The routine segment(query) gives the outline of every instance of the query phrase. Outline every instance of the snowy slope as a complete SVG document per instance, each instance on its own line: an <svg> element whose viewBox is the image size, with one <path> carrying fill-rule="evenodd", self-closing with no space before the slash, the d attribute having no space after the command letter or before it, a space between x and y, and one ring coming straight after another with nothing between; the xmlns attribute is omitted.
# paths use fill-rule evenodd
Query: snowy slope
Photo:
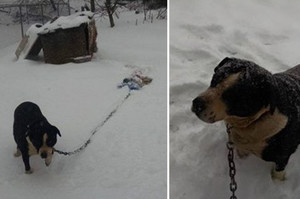
<svg viewBox="0 0 300 199"><path fill-rule="evenodd" d="M173 0L170 6L170 176L170 198L175 199L230 198L226 142L227 137L223 123L207 124L199 120L190 111L191 103L194 98L208 87L215 66L226 56L243 58L251 60L273 72L279 72L300 63L299 47L300 43L300 28L299 24L300 12L300 2L296 0L287 1L271 0L264 1L254 0L241 1L237 0L212 1L198 0L185 1ZM271 180L270 175L271 164L252 156L245 160L236 158L237 175L236 179L238 184L237 197L245 199L262 198L267 199L292 198L299 198L300 192L300 151L297 151L291 158L287 168L287 180L282 183L276 183Z"/></svg>
<svg viewBox="0 0 300 199"><path fill-rule="evenodd" d="M167 150L166 146L167 138L167 82L167 20L135 25L136 19L142 20L143 15L136 15L132 12L124 12L116 22L116 27L111 29L106 19L97 22L98 30L98 45L99 51L90 63L78 64L52 65L43 63L43 61L15 60L14 54L17 44L0 49L0 91L1 95L0 108L1 112L0 121L0 152L0 191L2 199L29 198L39 198L43 199L58 198L62 199L71 198L75 199L116 198L139 199L166 198L167 190ZM49 121L60 129L62 137L57 140L56 148L61 150L70 151L78 147L89 137L90 133L122 100L128 92L127 88L119 89L115 88L124 78L129 76L134 70L141 70L144 74L153 78L153 82L139 91L135 91L98 133L93 138L92 143L80 154L68 157L55 154L52 164L47 168L39 157L31 157L31 163L34 173L30 175L24 174L24 166L21 158L13 158L15 147L12 134L13 114L15 108L19 103L29 100L37 103Z"/></svg>

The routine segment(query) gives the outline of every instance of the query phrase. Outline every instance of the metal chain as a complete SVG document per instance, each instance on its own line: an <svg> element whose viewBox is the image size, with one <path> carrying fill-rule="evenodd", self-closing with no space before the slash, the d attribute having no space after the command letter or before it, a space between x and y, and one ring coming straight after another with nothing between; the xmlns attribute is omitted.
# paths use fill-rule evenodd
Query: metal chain
<svg viewBox="0 0 300 199"><path fill-rule="evenodd" d="M237 195L236 197L235 193L237 189L237 184L235 180L236 170L234 159L234 145L232 141L230 141L230 137L227 143L228 155L229 172L230 180L230 190L232 193L232 197L231 195L230 199L237 199ZM231 130L233 127L228 124L226 126L228 136L229 138L230 136Z"/></svg>
<svg viewBox="0 0 300 199"><path fill-rule="evenodd" d="M237 199L236 194L235 196L235 192L237 189L237 184L235 180L236 170L234 160L234 147L232 142L227 142L228 154L229 171L230 180L230 190L232 193L232 197L231 195L230 199Z"/></svg>
<svg viewBox="0 0 300 199"><path fill-rule="evenodd" d="M77 149L70 152L66 152L59 150L55 149L53 150L59 154L67 156L73 155L80 152L86 148L91 142L92 137L102 128L107 121L111 118L129 97L131 94L130 90L128 93L121 102L117 105L115 109L111 111L109 115L105 118L105 120L101 122L98 126L96 126L91 133L90 137L89 137L87 141L78 148Z"/></svg>

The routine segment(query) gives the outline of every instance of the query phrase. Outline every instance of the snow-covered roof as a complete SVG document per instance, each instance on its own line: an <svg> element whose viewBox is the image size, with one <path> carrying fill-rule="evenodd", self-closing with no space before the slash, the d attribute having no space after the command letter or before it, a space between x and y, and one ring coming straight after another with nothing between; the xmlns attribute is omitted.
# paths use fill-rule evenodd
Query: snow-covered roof
<svg viewBox="0 0 300 199"><path fill-rule="evenodd" d="M93 13L89 11L85 11L83 12L78 12L69 16L62 16L58 18L54 21L50 21L41 27L43 29L38 33L41 34L46 34L52 32L53 32L57 29L65 29L75 27L79 27L82 23L86 23L90 22L94 14L95 13Z"/></svg>
<svg viewBox="0 0 300 199"><path fill-rule="evenodd" d="M91 21L94 14L95 13L93 13L89 11L85 11L83 12L78 12L69 16L62 16L53 21L50 21L43 25L38 25L36 24L31 26L26 33L26 35L31 36L29 35L36 34L45 34L53 32L55 32L56 29L66 29L75 27L79 27L82 23L87 23Z"/></svg>

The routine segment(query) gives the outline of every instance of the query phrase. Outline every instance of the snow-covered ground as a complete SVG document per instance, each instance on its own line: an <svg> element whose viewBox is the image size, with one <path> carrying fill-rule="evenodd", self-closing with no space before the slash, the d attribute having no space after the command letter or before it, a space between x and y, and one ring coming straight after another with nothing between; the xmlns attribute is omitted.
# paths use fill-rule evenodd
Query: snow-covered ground
<svg viewBox="0 0 300 199"><path fill-rule="evenodd" d="M172 0L170 7L170 177L170 199L181 199L228 198L230 197L226 142L227 137L223 123L207 124L202 122L193 115L190 110L192 99L208 87L215 66L226 56L249 59L273 72L279 72L300 63L300 55L299 51L300 41L300 2L296 0L287 1L273 0L262 1L258 0L228 0L220 1L192 0L188 1ZM272 182L270 175L271 164L252 156L245 160L236 158L237 173L236 178L238 184L237 197L245 199L262 198L266 199L299 198L300 192L300 151L297 151L291 158L287 168L287 181L280 183Z"/></svg>
<svg viewBox="0 0 300 199"><path fill-rule="evenodd" d="M132 12L122 12L114 28L110 28L107 19L97 20L98 34L98 46L99 50L91 62L80 64L72 64L56 65L46 64L42 61L16 60L14 55L17 45L13 34L5 34L0 31L0 44L5 43L0 50L0 91L1 95L0 106L1 113L0 120L0 152L0 191L2 199L28 198L93 199L97 198L110 199L114 198L135 199L165 199L167 194L167 55L167 20L156 20L152 23L148 22L142 24L143 14L136 15ZM70 151L78 147L89 137L91 132L122 100L128 92L127 88L117 89L117 85L136 70L140 70L144 74L153 78L153 82L141 90L132 92L132 94L109 121L97 133L93 138L92 143L82 152L76 155L67 157L55 154L51 165L47 168L39 157L31 157L31 163L34 173L30 175L24 173L24 166L21 158L13 158L15 145L12 134L13 112L17 105L28 100L37 103L49 121L60 129L62 136L58 141L55 148L66 151ZM136 18L139 22L136 27Z"/></svg>

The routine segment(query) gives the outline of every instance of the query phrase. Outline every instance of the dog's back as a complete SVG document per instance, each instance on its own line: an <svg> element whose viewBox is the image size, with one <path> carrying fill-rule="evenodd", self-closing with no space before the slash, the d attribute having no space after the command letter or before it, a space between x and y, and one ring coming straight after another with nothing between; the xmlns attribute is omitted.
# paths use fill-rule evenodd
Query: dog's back
<svg viewBox="0 0 300 199"><path fill-rule="evenodd" d="M14 113L14 118L13 131L14 137L16 142L20 144L20 143L25 141L25 135L27 131L29 126L38 121L45 120L45 118L42 113L39 107L35 104L31 102L24 102L17 107Z"/></svg>
<svg viewBox="0 0 300 199"><path fill-rule="evenodd" d="M300 64L296 66L294 66L294 67L289 69L284 72L283 73L295 76L300 79Z"/></svg>
<svg viewBox="0 0 300 199"><path fill-rule="evenodd" d="M17 107L14 113L14 121L15 123L19 123L25 125L29 125L34 121L40 120L45 118L44 117L40 109L37 105L31 102L24 102Z"/></svg>

